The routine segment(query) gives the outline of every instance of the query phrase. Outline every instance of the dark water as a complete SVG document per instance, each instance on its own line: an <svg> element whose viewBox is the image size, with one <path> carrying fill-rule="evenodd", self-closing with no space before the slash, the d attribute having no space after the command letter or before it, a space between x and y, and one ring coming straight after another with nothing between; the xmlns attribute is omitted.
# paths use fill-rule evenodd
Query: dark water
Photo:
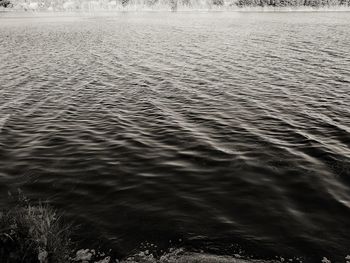
<svg viewBox="0 0 350 263"><path fill-rule="evenodd" d="M146 241L165 248L175 242L219 253L232 253L236 245L257 256L287 255L292 256L306 256L311 261L327 256L341 262L350 250L350 13L120 13L111 16L41 17L17 18L3 14L0 21L0 187L2 204L6 205L6 192L20 188L33 199L47 200L89 229L80 233L88 245L96 236L125 255Z"/></svg>

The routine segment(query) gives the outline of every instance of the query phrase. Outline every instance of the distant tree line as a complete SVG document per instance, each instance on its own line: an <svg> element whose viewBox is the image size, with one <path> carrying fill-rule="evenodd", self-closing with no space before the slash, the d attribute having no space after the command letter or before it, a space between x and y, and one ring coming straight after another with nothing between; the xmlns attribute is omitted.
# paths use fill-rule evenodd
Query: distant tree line
<svg viewBox="0 0 350 263"><path fill-rule="evenodd" d="M129 0L117 0L117 3L121 4L124 8L125 7L136 2L140 3L141 2L147 6L152 7L150 6L155 6L158 4L164 4L169 6L172 11L176 11L179 5L180 6L184 6L188 7L197 6L199 1L200 2L205 2L206 5L213 6L224 6L226 1L222 0L143 0L139 1Z"/></svg>
<svg viewBox="0 0 350 263"><path fill-rule="evenodd" d="M171 10L175 11L178 6L197 7L199 2L204 2L207 7L215 6L220 7L228 6L249 7L263 7L267 6L276 7L298 7L302 6L315 7L340 6L350 6L350 0L142 0L147 6L151 6L156 5L161 2L170 6ZM129 5L134 0L116 0L119 2L125 7Z"/></svg>
<svg viewBox="0 0 350 263"><path fill-rule="evenodd" d="M350 0L238 0L237 2L237 6L243 7L245 6L250 7L248 6L266 7L264 6L283 7L294 7L292 6L298 7L302 6L315 7L339 6L350 6Z"/></svg>
<svg viewBox="0 0 350 263"><path fill-rule="evenodd" d="M134 6L155 8L159 7L162 8L166 7L173 11L175 11L182 7L198 9L203 8L213 9L217 8L222 9L228 8L228 9L240 7L300 7L305 6L318 8L319 7L342 6L350 6L350 0L0 0L0 7L10 7L14 6L15 8L34 11L37 10L43 10L62 11L66 10L70 11L75 10L118 10Z"/></svg>

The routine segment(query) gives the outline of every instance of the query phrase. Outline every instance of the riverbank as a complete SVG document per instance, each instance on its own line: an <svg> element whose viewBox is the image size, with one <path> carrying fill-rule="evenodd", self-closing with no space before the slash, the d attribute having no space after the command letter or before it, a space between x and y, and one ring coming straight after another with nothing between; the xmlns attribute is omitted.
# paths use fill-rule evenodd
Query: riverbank
<svg viewBox="0 0 350 263"><path fill-rule="evenodd" d="M46 204L42 204L32 205L29 200L21 194L18 203L12 208L6 211L0 212L0 262L26 262L55 263L82 262L87 263L91 262L100 263L118 262L123 263L181 263L200 262L204 263L208 262L215 263L251 263L268 262L255 260L241 259L239 255L231 256L214 255L203 253L191 252L181 248L171 248L160 257L156 257L147 250L141 251L123 259L114 258L104 252L100 252L94 249L77 249L71 240L72 231L72 226L64 221L62 216L54 209Z"/></svg>

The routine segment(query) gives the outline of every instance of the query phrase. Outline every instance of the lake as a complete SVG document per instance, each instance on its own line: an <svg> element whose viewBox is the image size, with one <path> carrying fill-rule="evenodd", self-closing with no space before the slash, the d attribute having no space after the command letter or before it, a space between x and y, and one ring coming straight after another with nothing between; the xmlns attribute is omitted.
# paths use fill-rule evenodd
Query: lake
<svg viewBox="0 0 350 263"><path fill-rule="evenodd" d="M158 251L177 246L219 254L241 253L259 258L302 257L307 262L319 262L323 256L342 263L350 248L350 12L189 12L121 12L99 15L85 14L52 15L0 13L0 191L2 208L8 205L7 192L20 188L30 199L48 201L68 218L82 226L77 236L85 246L111 248L121 256L143 248Z"/></svg>

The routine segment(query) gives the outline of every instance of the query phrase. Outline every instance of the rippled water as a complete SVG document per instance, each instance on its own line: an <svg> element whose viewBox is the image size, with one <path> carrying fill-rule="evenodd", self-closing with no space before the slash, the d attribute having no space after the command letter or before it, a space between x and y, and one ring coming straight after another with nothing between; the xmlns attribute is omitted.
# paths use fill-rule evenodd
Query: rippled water
<svg viewBox="0 0 350 263"><path fill-rule="evenodd" d="M287 255L308 257L310 261L326 256L340 260L350 249L350 13L238 13L120 13L108 16L18 17L1 14L0 21L0 187L4 205L7 191L20 187L32 198L46 200L88 227L89 231L81 233L89 244L96 236L125 255L142 242L151 242L163 248L174 243L220 253L233 253L237 245L249 253L259 256Z"/></svg>

